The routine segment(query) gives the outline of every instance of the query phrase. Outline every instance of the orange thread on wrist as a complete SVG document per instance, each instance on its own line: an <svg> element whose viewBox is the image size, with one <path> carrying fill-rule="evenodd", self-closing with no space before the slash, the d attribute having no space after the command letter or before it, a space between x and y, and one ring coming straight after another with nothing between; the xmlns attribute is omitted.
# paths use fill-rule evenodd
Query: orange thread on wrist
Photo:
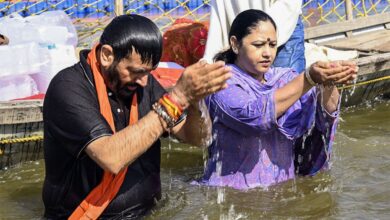
<svg viewBox="0 0 390 220"><path fill-rule="evenodd" d="M174 100L172 98L169 94L165 94L163 97L167 99L173 104L178 107L182 112L183 110L183 109L179 103L178 103Z"/></svg>
<svg viewBox="0 0 390 220"><path fill-rule="evenodd" d="M166 94L161 98L159 99L159 103L164 107L169 116L173 118L174 120L178 120L182 113L183 113L183 109L175 102L170 98L168 94Z"/></svg>

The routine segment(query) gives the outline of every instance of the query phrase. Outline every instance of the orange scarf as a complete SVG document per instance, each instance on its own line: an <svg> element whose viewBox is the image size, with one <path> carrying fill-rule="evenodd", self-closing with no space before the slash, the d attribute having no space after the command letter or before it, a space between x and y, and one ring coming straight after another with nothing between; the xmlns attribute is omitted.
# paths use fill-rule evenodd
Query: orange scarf
<svg viewBox="0 0 390 220"><path fill-rule="evenodd" d="M105 171L101 183L94 188L75 210L69 218L70 220L83 219L97 219L117 194L124 180L127 171L127 167L123 169L116 175L109 172ZM115 128L114 121L108 97L105 83L101 73L99 64L96 57L96 50L97 46L95 46L88 55L87 63L91 66L94 79L101 113L108 123L113 131L115 132ZM135 124L138 120L138 111L137 96L135 93L132 100L130 115L130 124Z"/></svg>

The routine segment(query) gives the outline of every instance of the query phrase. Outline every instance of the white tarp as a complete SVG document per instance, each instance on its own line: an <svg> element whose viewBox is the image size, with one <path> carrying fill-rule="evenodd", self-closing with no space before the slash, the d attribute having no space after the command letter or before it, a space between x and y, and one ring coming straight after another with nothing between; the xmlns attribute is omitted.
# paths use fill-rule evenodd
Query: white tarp
<svg viewBox="0 0 390 220"><path fill-rule="evenodd" d="M7 101L13 99L22 98L46 92L48 86L51 79L62 69L72 65L78 61L75 52L75 47L77 44L77 33L69 17L62 11L49 11L39 15L24 18L18 14L14 14L0 19L0 33L9 38L9 45L0 46L0 101Z"/></svg>
<svg viewBox="0 0 390 220"><path fill-rule="evenodd" d="M358 52L355 50L338 50L323 46L319 46L315 44L311 43L305 43L305 51L306 67L308 67L312 64L317 61L328 61L345 60L349 60L354 59L358 57Z"/></svg>

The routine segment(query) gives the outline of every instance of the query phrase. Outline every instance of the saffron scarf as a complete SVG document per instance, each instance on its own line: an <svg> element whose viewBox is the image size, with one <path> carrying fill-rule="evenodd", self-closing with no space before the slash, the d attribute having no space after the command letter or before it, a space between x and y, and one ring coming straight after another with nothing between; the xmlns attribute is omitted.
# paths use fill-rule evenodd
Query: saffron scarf
<svg viewBox="0 0 390 220"><path fill-rule="evenodd" d="M120 171L117 175L115 175L105 170L101 183L96 186L80 204L75 210L69 218L70 220L83 219L83 220L96 219L100 216L118 192L125 178L127 171L127 167ZM97 52L97 46L95 46L88 55L87 62L91 67L95 83L96 90L101 113L110 126L113 132L115 133L115 125L107 93L106 85L100 71L100 66L96 58ZM130 115L130 124L135 124L138 120L138 113L137 94L135 93L132 100Z"/></svg>

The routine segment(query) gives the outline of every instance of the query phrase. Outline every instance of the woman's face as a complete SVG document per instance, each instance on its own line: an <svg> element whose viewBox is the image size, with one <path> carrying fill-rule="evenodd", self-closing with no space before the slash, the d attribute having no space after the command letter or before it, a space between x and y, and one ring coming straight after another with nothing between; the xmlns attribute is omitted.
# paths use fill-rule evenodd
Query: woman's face
<svg viewBox="0 0 390 220"><path fill-rule="evenodd" d="M277 46L276 31L272 23L268 21L264 22L261 21L256 28L251 30L251 33L243 38L241 45L236 42L235 45L232 41L232 47L236 46L237 50L237 58L235 64L248 73L255 77L255 78L262 77L264 73L268 71L275 58L277 50Z"/></svg>

